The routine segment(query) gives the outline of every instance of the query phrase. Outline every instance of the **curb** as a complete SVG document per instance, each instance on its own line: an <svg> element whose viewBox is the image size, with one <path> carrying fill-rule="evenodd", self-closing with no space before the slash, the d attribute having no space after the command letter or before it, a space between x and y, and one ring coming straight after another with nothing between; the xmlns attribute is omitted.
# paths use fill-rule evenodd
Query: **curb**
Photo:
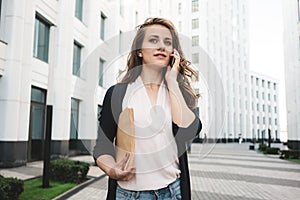
<svg viewBox="0 0 300 200"><path fill-rule="evenodd" d="M69 190L54 198L52 199L55 200L64 200L74 195L78 192L84 188L101 179L105 177L107 175L105 174L104 174L100 176L95 178L92 177L92 178L80 184Z"/></svg>

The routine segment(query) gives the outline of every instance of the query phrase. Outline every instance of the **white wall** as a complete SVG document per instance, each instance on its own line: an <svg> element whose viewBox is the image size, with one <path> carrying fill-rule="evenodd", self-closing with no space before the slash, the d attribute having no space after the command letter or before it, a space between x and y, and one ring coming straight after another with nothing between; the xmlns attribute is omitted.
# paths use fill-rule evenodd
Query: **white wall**
<svg viewBox="0 0 300 200"><path fill-rule="evenodd" d="M281 2L283 6L284 26L284 51L285 69L286 91L287 119L288 140L300 141L300 115L299 117L300 109L300 79L299 81L300 73L300 51L299 47L300 43L300 24L298 20L298 9L297 0L286 0Z"/></svg>

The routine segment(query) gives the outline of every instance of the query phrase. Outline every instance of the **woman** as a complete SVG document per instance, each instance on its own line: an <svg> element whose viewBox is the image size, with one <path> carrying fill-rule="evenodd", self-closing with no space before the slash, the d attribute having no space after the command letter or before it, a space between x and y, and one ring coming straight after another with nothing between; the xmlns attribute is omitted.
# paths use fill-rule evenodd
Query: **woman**
<svg viewBox="0 0 300 200"><path fill-rule="evenodd" d="M109 176L109 182L107 199L111 200L118 199L132 199L155 200L181 199L186 200L191 199L190 182L186 149L186 144L194 138L200 131L202 127L200 120L194 113L194 109L197 103L197 95L190 86L189 79L193 76L197 77L196 71L189 67L190 63L184 58L179 41L178 35L173 24L168 20L160 18L148 18L138 29L132 45L127 64L127 71L121 82L109 88L105 96L100 119L99 136L94 151L94 157L98 166ZM122 160L117 162L115 158L114 140L116 136L118 119L120 114L126 108L133 108L134 114L135 146L134 163L127 167L129 154L125 155Z"/></svg>

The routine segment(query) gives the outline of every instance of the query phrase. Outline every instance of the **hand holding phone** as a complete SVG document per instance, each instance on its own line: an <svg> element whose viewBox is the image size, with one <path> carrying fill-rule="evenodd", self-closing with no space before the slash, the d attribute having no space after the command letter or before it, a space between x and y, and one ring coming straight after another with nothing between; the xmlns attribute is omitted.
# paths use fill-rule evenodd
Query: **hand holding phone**
<svg viewBox="0 0 300 200"><path fill-rule="evenodd" d="M172 68L175 62L175 60L174 56L171 56L170 59L169 64ZM175 49L174 50L172 53L174 55L179 56L179 52Z"/></svg>
<svg viewBox="0 0 300 200"><path fill-rule="evenodd" d="M175 60L173 56L170 56L169 66L170 65L172 67L173 67Z"/></svg>

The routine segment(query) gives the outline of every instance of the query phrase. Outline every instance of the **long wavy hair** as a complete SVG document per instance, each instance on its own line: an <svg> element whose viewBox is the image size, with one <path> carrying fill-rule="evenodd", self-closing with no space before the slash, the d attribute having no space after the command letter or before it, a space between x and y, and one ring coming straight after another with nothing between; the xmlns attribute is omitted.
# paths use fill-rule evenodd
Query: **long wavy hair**
<svg viewBox="0 0 300 200"><path fill-rule="evenodd" d="M120 83L131 83L135 81L137 77L141 74L143 61L143 58L138 56L138 54L141 50L143 42L145 35L146 28L152 25L161 25L165 27L170 30L172 37L172 41L173 47L178 51L180 55L179 72L177 79L180 89L187 104L189 108L194 109L197 105L197 100L199 96L193 89L190 84L190 79L198 80L198 75L196 71L190 67L190 63L185 57L182 51L181 44L180 46L178 34L172 22L166 19L160 18L147 18L145 22L137 27L137 32L134 39L132 44L130 53L127 59L127 65L125 71L126 73Z"/></svg>

